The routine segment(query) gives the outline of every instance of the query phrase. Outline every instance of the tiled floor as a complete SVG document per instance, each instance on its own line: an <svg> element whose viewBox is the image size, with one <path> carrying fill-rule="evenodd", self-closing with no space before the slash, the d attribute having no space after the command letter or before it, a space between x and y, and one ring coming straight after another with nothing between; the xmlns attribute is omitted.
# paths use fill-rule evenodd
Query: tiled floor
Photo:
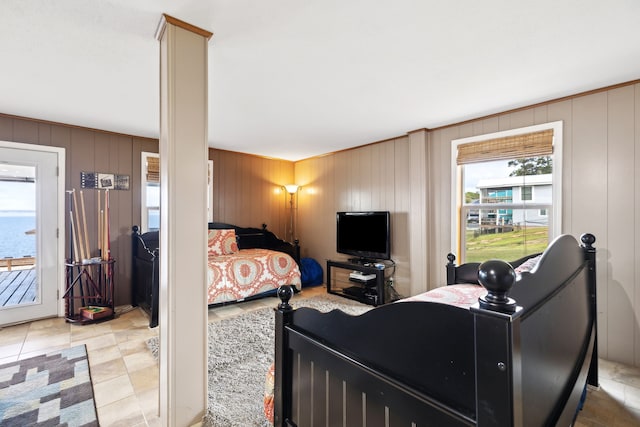
<svg viewBox="0 0 640 427"><path fill-rule="evenodd" d="M139 309L121 308L117 318L102 323L82 326L68 324L62 319L48 319L0 329L0 364L75 345L83 344L87 346L97 408L101 426L159 426L158 409L158 367L144 343L158 333L158 329L148 329L148 318ZM640 426L640 369L600 360L600 389L590 389L586 403L577 420L576 427ZM214 321L261 307L274 307L278 303L274 297L261 300L228 306L209 310L209 320ZM320 287L307 289L294 298L307 297L326 290Z"/></svg>

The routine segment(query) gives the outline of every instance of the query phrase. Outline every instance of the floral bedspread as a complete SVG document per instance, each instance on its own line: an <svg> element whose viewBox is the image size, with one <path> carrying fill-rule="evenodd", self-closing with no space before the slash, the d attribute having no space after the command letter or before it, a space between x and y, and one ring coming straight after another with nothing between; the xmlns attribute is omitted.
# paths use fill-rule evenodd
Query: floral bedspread
<svg viewBox="0 0 640 427"><path fill-rule="evenodd" d="M276 289L282 285L294 285L299 289L301 285L301 274L298 266L294 259L286 253L265 249L243 249L228 255L208 255L208 304L214 304L232 301L236 301L271 290Z"/></svg>
<svg viewBox="0 0 640 427"><path fill-rule="evenodd" d="M468 308L475 303L477 303L479 297L486 295L487 291L483 286L470 284L459 284L440 287L421 294L399 300L398 302L413 301L437 302L464 308Z"/></svg>

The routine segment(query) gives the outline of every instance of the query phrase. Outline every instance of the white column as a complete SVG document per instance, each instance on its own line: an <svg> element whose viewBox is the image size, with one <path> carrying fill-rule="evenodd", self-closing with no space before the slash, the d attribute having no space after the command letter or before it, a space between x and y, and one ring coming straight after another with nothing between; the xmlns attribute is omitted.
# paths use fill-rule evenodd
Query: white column
<svg viewBox="0 0 640 427"><path fill-rule="evenodd" d="M156 36L160 43L160 183L161 187L159 324L160 330L160 414L162 425L179 427L192 425L201 421L207 406L207 304L206 295L207 207L207 98L207 58L208 40L212 34L164 14L160 22Z"/></svg>

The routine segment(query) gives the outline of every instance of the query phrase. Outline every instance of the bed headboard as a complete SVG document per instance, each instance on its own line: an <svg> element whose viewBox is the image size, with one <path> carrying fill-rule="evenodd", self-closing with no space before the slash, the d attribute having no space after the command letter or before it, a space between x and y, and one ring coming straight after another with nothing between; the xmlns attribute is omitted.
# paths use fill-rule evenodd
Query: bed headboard
<svg viewBox="0 0 640 427"><path fill-rule="evenodd" d="M216 222L208 223L208 229L234 229L235 231L239 249L261 248L277 250L288 254L293 257L296 262L300 265L300 250L297 239L293 244L280 239L272 232L268 230L266 224L262 224L262 228L246 227L241 227L231 224ZM133 233L132 234L134 247L133 248L134 255L145 259L152 260L152 253L158 250L159 246L159 234L158 230L141 233L138 226L132 226Z"/></svg>
<svg viewBox="0 0 640 427"><path fill-rule="evenodd" d="M300 250L297 239L293 244L278 238L274 233L268 230L266 224L262 224L262 228L246 227L240 227L232 224L216 222L208 223L208 229L234 229L236 234L237 241L239 249L261 248L275 250L289 254L300 265Z"/></svg>
<svg viewBox="0 0 640 427"><path fill-rule="evenodd" d="M481 263L477 262L471 262L458 265L455 264L456 257L453 253L449 253L447 256L448 263L446 264L447 278L447 285L460 284L480 284L478 280L478 269ZM509 263L514 269L520 266L529 259L539 256L542 253L538 253L530 254Z"/></svg>

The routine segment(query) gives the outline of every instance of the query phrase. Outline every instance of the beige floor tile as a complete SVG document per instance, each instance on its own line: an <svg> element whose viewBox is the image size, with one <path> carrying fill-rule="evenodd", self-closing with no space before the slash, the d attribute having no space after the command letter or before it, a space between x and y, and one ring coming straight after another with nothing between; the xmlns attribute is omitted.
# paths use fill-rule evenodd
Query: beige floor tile
<svg viewBox="0 0 640 427"><path fill-rule="evenodd" d="M70 346L70 332L54 335L47 335L35 334L37 335L28 334L24 342L22 350L23 353L32 353L37 351L46 352L51 349L56 349L62 346Z"/></svg>
<svg viewBox="0 0 640 427"><path fill-rule="evenodd" d="M145 425L146 422L141 409L135 396L129 396L124 398L103 406L98 406L98 416L101 427L129 427L137 425Z"/></svg>
<svg viewBox="0 0 640 427"><path fill-rule="evenodd" d="M14 355L14 356L0 358L0 365L1 365L14 362L17 361L19 356L18 355Z"/></svg>
<svg viewBox="0 0 640 427"><path fill-rule="evenodd" d="M100 322L102 323L90 324L85 324L83 325L77 324L70 328L71 336L72 341L78 341L103 335L108 334L112 332L109 322Z"/></svg>
<svg viewBox="0 0 640 427"><path fill-rule="evenodd" d="M31 326L27 323L23 324L0 328L0 342L4 345L19 343L22 343L26 337L30 327Z"/></svg>
<svg viewBox="0 0 640 427"><path fill-rule="evenodd" d="M128 371L130 374L141 369L149 367L157 367L157 364L151 353L149 351L145 352L139 352L131 354L125 355L123 358Z"/></svg>
<svg viewBox="0 0 640 427"><path fill-rule="evenodd" d="M111 332L107 333L100 333L99 335L92 337L87 336L81 339L77 340L72 336L71 346L76 345L85 344L88 351L98 350L106 347L115 346L116 342L114 334Z"/></svg>
<svg viewBox="0 0 640 427"><path fill-rule="evenodd" d="M118 345L123 356L130 355L130 354L148 352L147 342L150 337L156 334L150 336L143 339L138 339L130 341L121 342Z"/></svg>
<svg viewBox="0 0 640 427"><path fill-rule="evenodd" d="M147 328L143 328L137 327L137 328L121 330L122 331L114 331L114 335L117 343L121 343L129 341L136 341L145 340L150 337L150 332Z"/></svg>
<svg viewBox="0 0 640 427"><path fill-rule="evenodd" d="M136 395L138 399L139 404L144 414L146 419L153 419L159 417L159 392L158 388L154 388L139 392Z"/></svg>
<svg viewBox="0 0 640 427"><path fill-rule="evenodd" d="M0 345L0 359L6 358L14 356L17 357L20 353L22 349L23 342L21 341L16 343L4 345Z"/></svg>
<svg viewBox="0 0 640 427"><path fill-rule="evenodd" d="M161 419L160 418L156 416L157 417L150 417L146 418L146 425L149 427L162 427Z"/></svg>
<svg viewBox="0 0 640 427"><path fill-rule="evenodd" d="M40 354L48 353L52 351L56 351L61 349L70 347L71 341L69 334L63 334L61 335L52 335L54 336L35 338L31 339L27 338L22 346L22 350L20 353L20 359L36 356Z"/></svg>
<svg viewBox="0 0 640 427"><path fill-rule="evenodd" d="M121 357L112 360L97 364L90 364L90 371L92 379L94 385L100 384L121 376L128 375L128 373L124 362Z"/></svg>
<svg viewBox="0 0 640 427"><path fill-rule="evenodd" d="M157 399L157 392L159 385L159 369L158 365L154 363L154 365L128 373L135 392L138 397L143 392L150 390L155 390L156 397Z"/></svg>
<svg viewBox="0 0 640 427"><path fill-rule="evenodd" d="M120 351L120 347L116 345L112 345L107 347L96 349L88 349L88 354L90 366L92 366L116 359L121 359L122 355Z"/></svg>
<svg viewBox="0 0 640 427"><path fill-rule="evenodd" d="M134 396L134 391L128 375L124 374L112 379L99 383L94 383L94 394L96 405L98 408L106 406L128 397Z"/></svg>
<svg viewBox="0 0 640 427"><path fill-rule="evenodd" d="M640 411L640 389L632 386L625 385L624 396L625 396L624 401L625 406L636 411Z"/></svg>

